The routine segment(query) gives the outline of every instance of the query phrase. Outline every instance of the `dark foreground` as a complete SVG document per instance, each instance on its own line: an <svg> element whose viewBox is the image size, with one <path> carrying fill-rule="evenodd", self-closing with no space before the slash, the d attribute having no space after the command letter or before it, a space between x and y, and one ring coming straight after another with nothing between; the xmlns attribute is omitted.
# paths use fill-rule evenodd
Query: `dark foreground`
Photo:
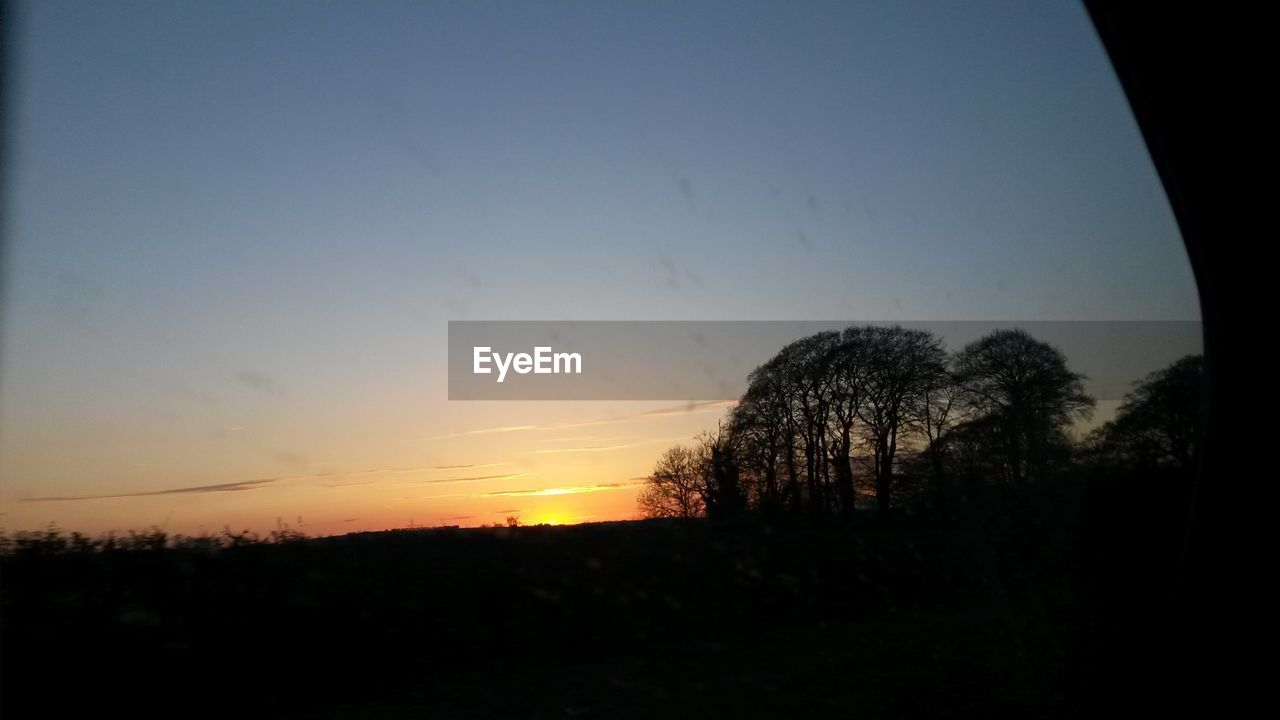
<svg viewBox="0 0 1280 720"><path fill-rule="evenodd" d="M236 546L81 551L30 547L2 558L0 706L4 718L65 717L72 711L123 711L133 718L206 716L328 718L471 717L621 718L664 717L1060 717L1093 715L1113 690L1138 687L1132 664L1159 662L1159 612L1145 609L1153 601L1168 602L1168 583L1177 573L1167 541L1176 534L1176 513L1151 502L1150 487L1107 488L1104 494L1065 481L1058 488L984 503L945 516L925 511L812 524L745 521L732 525L666 521L504 529L398 531Z"/></svg>

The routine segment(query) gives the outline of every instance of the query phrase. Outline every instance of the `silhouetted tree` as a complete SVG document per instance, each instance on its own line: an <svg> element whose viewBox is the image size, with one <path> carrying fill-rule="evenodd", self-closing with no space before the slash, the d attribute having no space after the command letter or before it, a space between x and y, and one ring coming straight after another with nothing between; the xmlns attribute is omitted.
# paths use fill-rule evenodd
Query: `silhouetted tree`
<svg viewBox="0 0 1280 720"><path fill-rule="evenodd" d="M934 495L934 500L946 507L954 507L958 479L951 470L956 464L957 446L962 446L963 437L957 438L955 431L967 427L968 421L972 419L972 408L964 402L963 394L954 374L954 354L947 357L947 370L938 382L925 389L914 416L915 430L924 442L923 450L916 463L917 467L923 466L930 480L929 485Z"/></svg>
<svg viewBox="0 0 1280 720"><path fill-rule="evenodd" d="M728 434L722 431L713 435L709 434L704 436L703 443L709 452L710 468L707 474L704 501L707 516L714 519L727 519L740 516L746 508L746 499L740 486L738 465L735 459L733 447Z"/></svg>
<svg viewBox="0 0 1280 720"><path fill-rule="evenodd" d="M924 410L929 392L947 382L946 354L939 339L928 331L898 327L869 326L847 330L846 336L860 337L866 349L861 355L863 387L861 401L857 406L858 416L863 422L874 460L877 505L883 511L891 504L894 480L894 462L902 436L918 426L918 419Z"/></svg>
<svg viewBox="0 0 1280 720"><path fill-rule="evenodd" d="M817 515L827 511L828 454L826 450L830 403L827 368L833 349L841 343L840 332L825 331L798 340L783 348L777 359L781 370L786 394L791 402L793 422L800 440L804 459L805 486L809 510Z"/></svg>
<svg viewBox="0 0 1280 720"><path fill-rule="evenodd" d="M785 495L793 507L800 507L799 475L804 477L804 505L815 515L838 509L846 515L854 511L856 496L853 459L856 443L865 440L874 463L873 486L881 507L888 507L894 484L894 460L905 437L921 433L919 418L928 403L929 391L947 382L945 354L938 339L927 331L890 327L850 327L840 333L825 331L794 341L750 375L748 391L733 413L730 425L736 461L741 462L757 503L775 502L779 493L779 476L786 472Z"/></svg>
<svg viewBox="0 0 1280 720"><path fill-rule="evenodd" d="M1067 366L1065 357L1057 348L1036 339L1021 329L995 331L966 346L955 357L955 381L972 419L967 423L963 433L968 443L978 443L999 472L1011 483L1020 484L1040 475L1068 445L1066 429L1073 419L1088 416L1096 403L1084 390L1084 376L1073 372Z"/></svg>
<svg viewBox="0 0 1280 720"><path fill-rule="evenodd" d="M842 334L840 343L832 349L826 364L827 384L831 414L830 430L834 447L833 462L836 472L836 495L841 513L848 517L854 512L856 496L851 462L854 434L853 430L861 412L867 381L867 357L870 353L866 334L862 328L848 328Z"/></svg>
<svg viewBox="0 0 1280 720"><path fill-rule="evenodd" d="M960 388L950 370L950 362L954 359L949 359L948 371L936 383L924 390L915 419L920 433L925 441L925 451L930 469L937 481L946 475L946 458L950 433L968 419L967 408L963 401Z"/></svg>
<svg viewBox="0 0 1280 720"><path fill-rule="evenodd" d="M804 458L804 496L810 511L818 514L827 510L828 504L829 457L827 453L827 425L831 408L829 402L827 366L832 350L840 344L840 333L828 330L790 343L753 375L758 375L764 371L771 382L767 392L777 393L773 401L786 409L786 436L792 447L785 458L791 499L799 507L800 493L795 453Z"/></svg>
<svg viewBox="0 0 1280 720"><path fill-rule="evenodd" d="M666 450L658 460L637 500L641 512L646 518L669 517L689 518L703 515L705 511L705 485L703 464L695 450L685 446L677 445Z"/></svg>
<svg viewBox="0 0 1280 720"><path fill-rule="evenodd" d="M1018 485L1070 455L1066 428L1075 417L1087 414L1094 402L1083 390L1083 376L1070 372L1060 351L1020 330L999 330L973 343L949 359L940 339L928 331L894 326L856 326L840 332L823 331L791 343L749 375L747 391L721 427L700 437L696 447L668 450L639 501L646 516L732 514L751 508L771 513L787 506L817 514L853 514L860 489L869 490L881 510L891 507L895 494L924 492L931 484L941 497L952 474L967 479L997 477ZM908 473L895 469L900 453L916 451ZM866 455L855 455L865 445Z"/></svg>
<svg viewBox="0 0 1280 720"><path fill-rule="evenodd" d="M1207 417L1207 385L1203 356L1189 355L1139 381L1119 407L1115 418L1094 431L1089 438L1088 446L1096 458L1107 464L1132 468L1163 467L1185 470L1193 467L1199 455L1201 434Z"/></svg>
<svg viewBox="0 0 1280 720"><path fill-rule="evenodd" d="M755 505L765 513L780 511L785 501L798 497L798 484L795 472L792 421L789 405L776 364L770 362L751 372L747 392L730 413L730 430L736 441L741 472L748 481Z"/></svg>

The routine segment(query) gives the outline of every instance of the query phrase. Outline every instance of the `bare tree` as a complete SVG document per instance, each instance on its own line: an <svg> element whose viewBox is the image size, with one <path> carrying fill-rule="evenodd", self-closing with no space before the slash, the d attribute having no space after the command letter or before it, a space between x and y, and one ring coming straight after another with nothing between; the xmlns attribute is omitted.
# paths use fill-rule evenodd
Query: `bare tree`
<svg viewBox="0 0 1280 720"><path fill-rule="evenodd" d="M833 349L826 365L831 420L830 429L834 453L832 459L836 472L836 494L841 513L847 516L852 514L855 508L855 491L851 460L854 434L853 430L864 398L867 375L866 359L869 352L866 333L863 328L848 328L842 334L840 344Z"/></svg>
<svg viewBox="0 0 1280 720"><path fill-rule="evenodd" d="M1202 355L1189 355L1139 381L1119 407L1115 418L1093 432L1087 443L1095 454L1106 463L1133 467L1169 467L1179 469L1193 468L1199 455L1201 434L1207 417L1207 379Z"/></svg>
<svg viewBox="0 0 1280 720"><path fill-rule="evenodd" d="M791 343L751 375L748 391L735 413L736 419L731 426L739 441L739 457L746 462L748 473L761 471L765 493L772 492L780 469L786 468L790 499L799 499L797 455L802 458L807 504L812 513L825 513L836 507L848 515L854 510L856 496L852 462L855 440L866 437L876 463L874 483L880 504L887 508L893 488L894 461L902 436L918 431L917 419L930 391L946 381L945 354L938 339L927 331L890 327L850 327L840 333L824 331Z"/></svg>
<svg viewBox="0 0 1280 720"><path fill-rule="evenodd" d="M779 353L789 396L792 400L798 433L803 445L806 487L810 511L820 515L828 509L829 456L826 450L830 403L827 366L833 351L841 342L840 333L833 331L825 331L798 340L788 345Z"/></svg>
<svg viewBox="0 0 1280 720"><path fill-rule="evenodd" d="M694 449L679 444L667 449L658 460L637 500L641 512L646 518L668 517L691 518L705 514L705 492L704 463Z"/></svg>
<svg viewBox="0 0 1280 720"><path fill-rule="evenodd" d="M894 461L902 438L918 425L918 415L928 393L946 380L946 354L939 339L929 331L899 327L869 326L845 332L860 335L866 350L862 357L863 370L862 397L857 407L873 454L877 505L882 511L889 508L894 488Z"/></svg>
<svg viewBox="0 0 1280 720"><path fill-rule="evenodd" d="M966 434L974 438L989 438L994 446L987 448L992 458L998 458L1005 478L1016 484L1032 479L1044 471L1056 454L1068 445L1065 430L1073 419L1089 415L1096 402L1083 390L1085 377L1070 370L1061 351L1019 329L995 331L967 346L956 355L955 379L971 415Z"/></svg>
<svg viewBox="0 0 1280 720"><path fill-rule="evenodd" d="M862 440L869 452L868 481L880 510L888 509L904 490L922 488L918 481L930 475L941 497L949 475L959 479L1002 477L1013 483L1036 477L1058 457L1068 458L1067 423L1091 410L1094 401L1083 391L1083 376L1070 372L1060 351L1018 330L1000 330L972 343L950 360L939 338L928 331L897 326L864 326L821 332L791 343L749 376L747 393L715 432L702 434L694 446L672 448L663 455L640 498L641 509L650 516L732 515L751 507L769 513L788 506L821 515L836 509L847 515L854 511L860 481L855 476L855 446ZM919 448L929 470L895 473L900 453ZM1168 445L1180 454L1187 443L1172 439ZM918 482L899 487L910 476Z"/></svg>
<svg viewBox="0 0 1280 720"><path fill-rule="evenodd" d="M731 412L730 431L736 439L742 473L750 484L755 505L767 513L779 510L786 499L798 496L798 485L795 471L792 424L789 404L776 363L770 362L751 372L747 392ZM782 476L788 470L785 487Z"/></svg>
<svg viewBox="0 0 1280 720"><path fill-rule="evenodd" d="M703 503L707 517L718 519L732 518L741 515L747 506L747 498L740 481L740 470L736 438L731 431L731 425L722 422L715 431L705 431L697 437L698 444L695 451L703 488Z"/></svg>

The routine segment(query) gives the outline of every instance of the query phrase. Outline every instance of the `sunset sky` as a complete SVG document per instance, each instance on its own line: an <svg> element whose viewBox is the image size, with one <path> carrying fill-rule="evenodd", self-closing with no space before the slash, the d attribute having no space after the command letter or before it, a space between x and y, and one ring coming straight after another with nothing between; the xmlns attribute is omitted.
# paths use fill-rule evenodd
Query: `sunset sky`
<svg viewBox="0 0 1280 720"><path fill-rule="evenodd" d="M1194 280L1170 209L1122 93L1082 7L1074 3L494 2L41 2L21 4L13 33L0 377L0 529L62 528L92 532L159 526L176 533L290 526L313 535L416 525L603 520L634 517L637 485L662 449L715 425L725 403L448 401L445 368L448 319L1199 320Z"/></svg>

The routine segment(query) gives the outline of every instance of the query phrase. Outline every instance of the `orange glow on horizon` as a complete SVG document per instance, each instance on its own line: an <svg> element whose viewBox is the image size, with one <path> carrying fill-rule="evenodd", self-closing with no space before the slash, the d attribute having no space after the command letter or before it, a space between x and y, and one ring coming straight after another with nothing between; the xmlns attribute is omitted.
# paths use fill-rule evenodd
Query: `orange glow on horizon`
<svg viewBox="0 0 1280 720"><path fill-rule="evenodd" d="M33 471L22 476L30 479L0 491L0 505L8 530L37 530L50 524L92 535L157 527L171 534L197 535L229 529L264 534L283 528L314 536L428 527L478 527L504 523L515 515L521 525L566 525L637 518L636 496L659 454L670 445L687 442L716 423L729 406L720 403L691 406L632 401L604 406L589 403L456 405L444 419L405 423L402 430L370 438L341 433L324 439L323 450L268 458L219 446L201 458L185 455L145 464L125 462L103 465L100 473L58 486ZM321 447L318 440L278 443L283 446Z"/></svg>

